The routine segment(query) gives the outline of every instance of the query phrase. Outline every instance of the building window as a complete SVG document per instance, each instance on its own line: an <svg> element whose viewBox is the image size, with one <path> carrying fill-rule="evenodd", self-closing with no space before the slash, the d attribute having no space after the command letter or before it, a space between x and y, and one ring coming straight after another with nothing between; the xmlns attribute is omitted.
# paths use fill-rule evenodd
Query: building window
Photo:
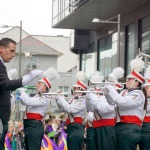
<svg viewBox="0 0 150 150"><path fill-rule="evenodd" d="M93 74L95 69L95 65L93 64L95 64L94 59L95 61L95 53L94 52L95 48L95 44L93 43L92 43L88 45L88 51L87 52L89 53L85 54L82 54L81 57L81 70L85 72L87 78L90 78L91 74Z"/></svg>
<svg viewBox="0 0 150 150"><path fill-rule="evenodd" d="M125 47L125 51L126 55L124 56L126 56L125 63L125 71L127 76L129 74L131 70L130 69L129 62L135 58L135 25L133 24L129 24L131 25L126 26L126 31L125 36L126 34L125 41L126 39L125 43L126 41Z"/></svg>
<svg viewBox="0 0 150 150"><path fill-rule="evenodd" d="M26 73L30 72L32 70L37 69L37 61L36 56L30 56L32 57L27 57L26 60Z"/></svg>
<svg viewBox="0 0 150 150"><path fill-rule="evenodd" d="M141 25L140 23L141 28L140 33L140 40L141 38L140 43L140 47L142 52L146 54L150 55L150 16L147 17L140 20ZM146 60L144 61L149 62L150 60L149 58L145 58Z"/></svg>
<svg viewBox="0 0 150 150"><path fill-rule="evenodd" d="M69 91L69 87L67 86L59 86L59 90L61 90L63 92L68 92Z"/></svg>
<svg viewBox="0 0 150 150"><path fill-rule="evenodd" d="M117 33L112 33L114 34L109 35L106 37L99 40L98 41L99 59L98 57L99 61L97 62L99 62L98 66L99 66L98 70L106 77L108 76L108 74L112 72L112 70L118 66L118 62L117 45Z"/></svg>

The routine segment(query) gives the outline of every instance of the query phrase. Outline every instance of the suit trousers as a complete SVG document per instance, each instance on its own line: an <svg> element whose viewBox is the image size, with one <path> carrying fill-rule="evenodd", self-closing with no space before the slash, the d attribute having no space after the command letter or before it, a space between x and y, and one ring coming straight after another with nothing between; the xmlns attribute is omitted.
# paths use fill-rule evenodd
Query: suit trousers
<svg viewBox="0 0 150 150"><path fill-rule="evenodd" d="M5 106L0 106L0 118L2 122L3 126L3 132L0 138L0 150L4 150L4 147L5 137L8 131L8 123L10 115L10 106L7 106L3 105Z"/></svg>

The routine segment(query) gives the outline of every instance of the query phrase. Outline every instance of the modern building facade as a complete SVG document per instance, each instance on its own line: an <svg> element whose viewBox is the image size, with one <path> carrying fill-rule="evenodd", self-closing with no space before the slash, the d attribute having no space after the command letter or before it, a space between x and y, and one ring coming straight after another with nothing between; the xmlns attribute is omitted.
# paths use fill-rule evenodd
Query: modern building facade
<svg viewBox="0 0 150 150"><path fill-rule="evenodd" d="M79 69L85 71L88 76L97 70L102 72L105 77L112 72L113 68L120 66L125 69L125 76L130 72L129 62L136 57L140 50L141 51L146 54L150 55L150 0L125 0L127 1L121 0L65 0L52 0L53 14L52 20L53 24L53 28L75 29L71 36L72 37L71 46L70 50L79 56ZM94 18L98 18L100 22L93 22ZM149 61L149 59L145 57L145 61Z"/></svg>

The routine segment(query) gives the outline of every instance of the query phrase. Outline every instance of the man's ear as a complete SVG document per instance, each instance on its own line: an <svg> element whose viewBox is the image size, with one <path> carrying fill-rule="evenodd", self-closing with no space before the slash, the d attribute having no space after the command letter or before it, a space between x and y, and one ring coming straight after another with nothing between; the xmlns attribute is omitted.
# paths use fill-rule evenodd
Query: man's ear
<svg viewBox="0 0 150 150"><path fill-rule="evenodd" d="M0 52L1 54L4 50L4 47L2 46L0 46Z"/></svg>

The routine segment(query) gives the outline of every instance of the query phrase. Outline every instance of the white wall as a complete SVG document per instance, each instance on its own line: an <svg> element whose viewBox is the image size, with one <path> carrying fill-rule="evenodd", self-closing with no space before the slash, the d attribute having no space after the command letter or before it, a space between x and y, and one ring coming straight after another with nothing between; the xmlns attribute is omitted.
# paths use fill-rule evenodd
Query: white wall
<svg viewBox="0 0 150 150"><path fill-rule="evenodd" d="M66 72L76 66L77 66L78 62L77 55L71 52L70 49L70 39L69 37L59 36L34 36L32 37L36 38L46 44L53 48L59 52L63 53L63 55L59 57L58 56L58 61L56 62L58 62L57 66L58 72Z"/></svg>

